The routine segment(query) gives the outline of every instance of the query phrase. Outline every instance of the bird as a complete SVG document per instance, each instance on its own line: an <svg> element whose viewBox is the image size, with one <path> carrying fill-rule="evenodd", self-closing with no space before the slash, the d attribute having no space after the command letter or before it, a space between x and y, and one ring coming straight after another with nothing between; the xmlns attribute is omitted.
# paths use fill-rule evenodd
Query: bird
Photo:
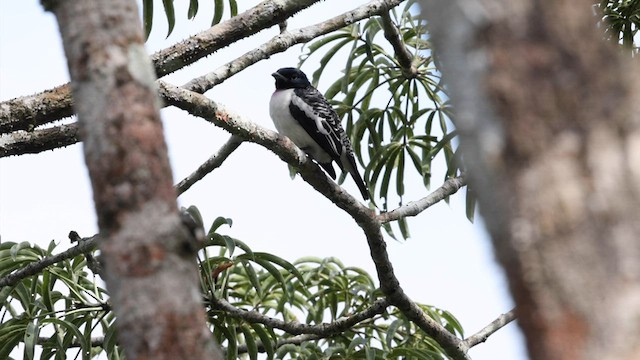
<svg viewBox="0 0 640 360"><path fill-rule="evenodd" d="M271 74L275 79L275 91L272 96L269 105L270 115L278 132L286 136L326 171L332 179L336 180L336 173L332 163L336 162L342 171L347 171L355 181L364 200L369 200L369 190L358 170L350 141L340 122L338 115L321 92L312 86L304 72L296 68L290 67L284 67Z"/></svg>

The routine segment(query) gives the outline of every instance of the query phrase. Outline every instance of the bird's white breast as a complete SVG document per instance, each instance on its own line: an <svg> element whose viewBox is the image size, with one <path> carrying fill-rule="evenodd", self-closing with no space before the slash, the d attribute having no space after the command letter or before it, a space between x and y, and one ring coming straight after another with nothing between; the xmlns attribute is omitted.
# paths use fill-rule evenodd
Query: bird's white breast
<svg viewBox="0 0 640 360"><path fill-rule="evenodd" d="M269 107L270 115L278 132L283 135L287 136L294 144L308 153L316 160L322 162L331 162L331 158L311 137L304 128L300 125L298 121L291 116L289 105L291 101L293 93L293 89L288 89L284 90L278 90L274 92L271 98Z"/></svg>

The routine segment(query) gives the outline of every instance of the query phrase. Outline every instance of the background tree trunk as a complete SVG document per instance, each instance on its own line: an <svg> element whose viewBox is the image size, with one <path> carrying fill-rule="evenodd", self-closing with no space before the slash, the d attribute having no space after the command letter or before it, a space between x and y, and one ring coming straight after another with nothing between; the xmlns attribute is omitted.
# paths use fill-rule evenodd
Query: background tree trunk
<svg viewBox="0 0 640 360"><path fill-rule="evenodd" d="M100 246L106 267L104 274L118 321L119 341L129 359L219 359L211 335L206 326L198 283L193 240L179 219L173 182L160 120L152 66L144 49L142 32L136 4L134 0L92 1L63 1L45 2L57 17L71 75L75 107L80 123L86 161L91 179L102 242Z"/></svg>
<svg viewBox="0 0 640 360"><path fill-rule="evenodd" d="M640 145L640 79L637 62L633 63L611 44L603 41L603 32L595 25L601 16L593 13L593 1L529 1L458 0L454 1L425 1L425 12L439 59L457 111L456 120L472 187L477 191L481 210L493 239L497 256L506 271L517 308L518 321L526 336L529 353L532 359L637 359L640 352Z"/></svg>

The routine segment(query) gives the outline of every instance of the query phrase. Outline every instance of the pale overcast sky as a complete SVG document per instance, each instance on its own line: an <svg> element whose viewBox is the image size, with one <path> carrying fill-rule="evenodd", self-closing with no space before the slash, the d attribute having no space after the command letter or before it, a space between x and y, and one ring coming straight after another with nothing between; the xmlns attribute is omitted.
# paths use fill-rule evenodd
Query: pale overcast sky
<svg viewBox="0 0 640 360"><path fill-rule="evenodd" d="M375 271L363 233L348 215L340 210L299 178L290 180L287 166L268 150L246 142L219 168L179 198L181 206L197 205L208 223L218 216L232 217L235 226L225 232L249 244L253 250L270 252L292 261L304 256L337 257L346 265L364 268L376 279ZM468 336L513 307L501 269L495 264L489 241L480 220L475 224L469 223L464 214L464 192L452 196L450 206L443 202L409 221L412 238L403 243L388 239L388 250L398 278L405 291L413 300L451 311L461 322ZM73 229L83 236L90 236L97 232L91 193L80 144L39 154L0 159L0 240L46 244L53 238L58 242L60 252L70 245L66 234ZM54 16L44 13L38 1L3 0L0 4L0 101L49 89L68 81L66 64ZM268 114L268 104L273 88L272 72L281 67L296 66L302 48L298 46L248 68L205 94L265 127L274 128ZM165 129L176 183L188 175L221 146L229 136L225 131L176 109L163 109ZM150 54L209 27L212 2L201 1L199 14L194 22L186 19L186 2L176 1L176 30L167 40L164 15L158 6L153 30L147 46ZM268 40L279 31L274 27L222 50L163 79L180 86L194 77L204 74ZM470 351L473 360L526 359L517 325L513 322ZM289 28L293 29L315 23L349 10L365 2L327 0L302 12L289 21ZM407 176L405 203L428 195L417 176ZM343 60L336 58L325 73L326 79L339 77ZM315 57L302 68L310 75L317 68L319 58ZM431 185L435 188L443 181L443 165L436 171ZM359 199L357 188L350 178L343 185ZM242 11L258 2L241 0L238 5ZM326 81L320 84L320 91L326 90Z"/></svg>

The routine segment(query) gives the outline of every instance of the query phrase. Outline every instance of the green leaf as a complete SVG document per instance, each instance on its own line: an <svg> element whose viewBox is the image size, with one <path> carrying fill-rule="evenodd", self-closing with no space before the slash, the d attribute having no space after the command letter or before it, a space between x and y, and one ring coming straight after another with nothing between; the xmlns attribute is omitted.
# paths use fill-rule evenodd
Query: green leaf
<svg viewBox="0 0 640 360"><path fill-rule="evenodd" d="M222 225L225 224L229 225L229 227L231 227L233 223L232 219L228 218L221 217L217 217L212 224L207 235L210 236L217 231L216 230Z"/></svg>
<svg viewBox="0 0 640 360"><path fill-rule="evenodd" d="M449 329L454 335L458 335L459 337L464 338L464 331L462 326L456 317L451 313L447 311L442 310L441 313L442 316L447 322L450 325L452 329Z"/></svg>
<svg viewBox="0 0 640 360"><path fill-rule="evenodd" d="M175 25L175 15L173 3L173 0L163 0L163 5L168 23L168 28L167 39L173 30Z"/></svg>
<svg viewBox="0 0 640 360"><path fill-rule="evenodd" d="M317 70L313 73L312 78L312 85L317 86L319 78L321 75L327 64L336 53L345 45L351 42L353 40L349 37L339 42L326 52L324 56L321 58L320 65Z"/></svg>
<svg viewBox="0 0 640 360"><path fill-rule="evenodd" d="M385 343L388 349L392 349L393 347L393 342L397 332L398 328L402 323L402 321L400 320L396 320L392 321L387 330L386 334Z"/></svg>
<svg viewBox="0 0 640 360"><path fill-rule="evenodd" d="M143 0L143 25L145 33L145 40L148 39L150 33L152 28L153 22L153 0Z"/></svg>
<svg viewBox="0 0 640 360"><path fill-rule="evenodd" d="M66 331L67 335L64 337L68 340L67 349L74 337L79 341L81 349L87 349L91 346L86 340L86 339L82 334L76 325L71 322L63 320L56 318L46 318L42 320L43 324L47 323L51 323L63 327Z"/></svg>
<svg viewBox="0 0 640 360"><path fill-rule="evenodd" d="M186 210L186 211L194 220L198 226L204 230L204 222L201 214L199 210L196 206L190 205Z"/></svg>
<svg viewBox="0 0 640 360"><path fill-rule="evenodd" d="M402 197L404 194L404 169L405 157L405 153L404 151L400 151L398 155L397 167L396 178L396 188L398 196L402 199Z"/></svg>
<svg viewBox="0 0 640 360"><path fill-rule="evenodd" d="M232 256L235 250L235 244L234 240L231 237L224 235L221 237L224 239L226 248L229 252L229 256Z"/></svg>
<svg viewBox="0 0 640 360"><path fill-rule="evenodd" d="M237 15L238 13L237 3L236 0L229 0L230 10L230 16L233 17Z"/></svg>
<svg viewBox="0 0 640 360"><path fill-rule="evenodd" d="M35 346L37 342L39 332L39 328L36 320L28 322L24 337L24 344L25 348L24 351L24 355L25 359L32 360L34 359Z"/></svg>
<svg viewBox="0 0 640 360"><path fill-rule="evenodd" d="M231 323L230 326L215 326L215 330L220 332L228 341L227 344L226 354L228 360L234 360L238 358L237 338L235 332L235 327Z"/></svg>
<svg viewBox="0 0 640 360"><path fill-rule="evenodd" d="M403 217L398 220L398 222L401 233L404 239L408 239L410 236L406 217Z"/></svg>
<svg viewBox="0 0 640 360"><path fill-rule="evenodd" d="M248 260L242 260L240 261L243 266L251 284L256 291L257 296L262 299L262 288L259 280L254 268L251 265Z"/></svg>
<svg viewBox="0 0 640 360"><path fill-rule="evenodd" d="M466 205L465 203L466 211L466 215L469 221L473 223L474 222L474 218L477 198L476 199L475 193L471 187L467 186L466 197Z"/></svg>
<svg viewBox="0 0 640 360"><path fill-rule="evenodd" d="M45 269L42 274L43 278L42 283L42 294L41 298L47 310L51 312L54 311L53 303L50 291L55 281L55 277L53 277L53 282L51 278L51 273Z"/></svg>
<svg viewBox="0 0 640 360"><path fill-rule="evenodd" d="M276 264L280 266L285 269L298 278L298 280L303 281L302 276L294 265L284 259L269 253L259 252L254 253L255 258L263 259Z"/></svg>
<svg viewBox="0 0 640 360"><path fill-rule="evenodd" d="M257 360L258 349L253 333L251 332L251 328L245 324L242 324L240 328L243 333L246 345L247 345L247 352L251 360Z"/></svg>
<svg viewBox="0 0 640 360"><path fill-rule="evenodd" d="M256 263L262 267L274 277L280 284L282 288L284 293L286 294L287 290L286 282L283 276L277 268L271 264L268 260L266 260L262 257L256 256L250 259L246 254L242 254L237 257L238 260L250 260ZM256 254L258 253L253 253Z"/></svg>
<svg viewBox="0 0 640 360"><path fill-rule="evenodd" d="M274 343L276 339L275 336L271 336L266 332L261 324L250 323L249 326L253 329L260 339L263 346L267 355L267 359L269 360L273 359L275 354Z"/></svg>
<svg viewBox="0 0 640 360"><path fill-rule="evenodd" d="M214 16L211 25L212 26L219 23L221 20L223 15L224 9L224 0L215 0L214 3Z"/></svg>
<svg viewBox="0 0 640 360"><path fill-rule="evenodd" d="M196 15L197 14L199 5L198 0L190 0L190 2L188 10L188 19L193 19Z"/></svg>
<svg viewBox="0 0 640 360"><path fill-rule="evenodd" d="M26 324L27 319L21 320L11 321L16 319L11 319L1 325L0 330L3 330L0 333L0 358L5 359L9 359L9 355L16 346L23 340L24 336L24 331ZM25 322L24 326L21 322Z"/></svg>

